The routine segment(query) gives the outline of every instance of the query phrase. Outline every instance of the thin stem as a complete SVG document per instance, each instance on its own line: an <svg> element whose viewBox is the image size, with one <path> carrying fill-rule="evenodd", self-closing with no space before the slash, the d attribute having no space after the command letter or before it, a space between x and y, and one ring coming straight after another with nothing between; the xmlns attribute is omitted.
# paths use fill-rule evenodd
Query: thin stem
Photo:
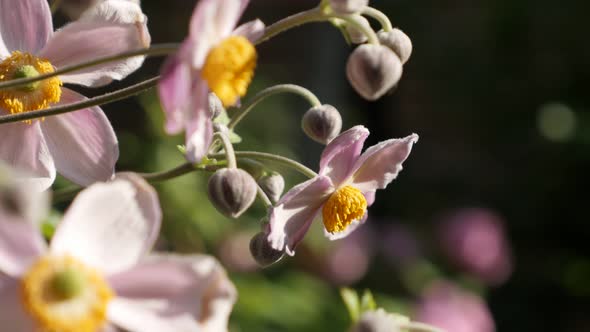
<svg viewBox="0 0 590 332"><path fill-rule="evenodd" d="M54 0L51 5L51 13L54 14L56 13L59 8L59 7L62 2L62 0Z"/></svg>
<svg viewBox="0 0 590 332"><path fill-rule="evenodd" d="M392 24L388 17L382 12L374 8L367 6L362 12L362 14L369 16L377 20L381 25L384 31L387 32L391 31L393 28Z"/></svg>
<svg viewBox="0 0 590 332"><path fill-rule="evenodd" d="M153 87L157 84L159 77L158 76L128 87L85 100L78 102L39 110L0 116L0 124L14 122L29 120L61 114L87 108L93 106L111 103L118 100L124 99L131 96L136 95Z"/></svg>
<svg viewBox="0 0 590 332"><path fill-rule="evenodd" d="M327 21L334 18L340 19L346 22L366 35L370 44L379 44L378 38L373 30L369 27L364 26L358 19L359 15L341 14L323 10L320 6L312 9L295 14L278 21L266 28L262 37L256 41L256 45L260 44L281 33L290 29L307 23Z"/></svg>
<svg viewBox="0 0 590 332"><path fill-rule="evenodd" d="M297 94L303 97L314 107L322 105L320 101L312 92L305 88L294 84L281 84L265 89L258 93L247 103L241 106L228 124L228 128L231 130L259 103L270 96L281 93L290 93Z"/></svg>
<svg viewBox="0 0 590 332"><path fill-rule="evenodd" d="M294 160L281 156L268 153L253 151L235 151L235 155L238 159L245 158L274 162L289 167L310 178L318 176L314 171ZM214 158L223 158L224 154L220 153L209 155L209 157Z"/></svg>
<svg viewBox="0 0 590 332"><path fill-rule="evenodd" d="M235 155L234 151L233 146L226 134L222 132L217 132L214 134L214 138L218 139L222 144L224 148L225 152L225 157L227 161L228 167L229 168L237 168L236 156Z"/></svg>
<svg viewBox="0 0 590 332"><path fill-rule="evenodd" d="M198 169L191 163L187 162L171 169L166 171L150 173L137 173L141 176L146 180L150 182L159 182L167 180L187 174Z"/></svg>
<svg viewBox="0 0 590 332"><path fill-rule="evenodd" d="M257 187L257 192L258 196L262 201L266 208L268 208L272 206L273 205L272 203L266 194L258 184Z"/></svg>
<svg viewBox="0 0 590 332"><path fill-rule="evenodd" d="M71 188L66 188L61 190L55 191L52 195L52 200L54 204L56 203L60 203L73 199L79 191L80 191L84 188L78 187L69 187Z"/></svg>
<svg viewBox="0 0 590 332"><path fill-rule="evenodd" d="M160 56L169 54L175 52L179 46L178 44L160 44L156 45L153 45L149 48L129 51L114 55L94 59L83 63L65 66L51 73L41 75L34 77L9 80L9 81L0 82L0 89L12 88L25 85L52 77L64 74L86 68L131 57L140 55L151 56Z"/></svg>

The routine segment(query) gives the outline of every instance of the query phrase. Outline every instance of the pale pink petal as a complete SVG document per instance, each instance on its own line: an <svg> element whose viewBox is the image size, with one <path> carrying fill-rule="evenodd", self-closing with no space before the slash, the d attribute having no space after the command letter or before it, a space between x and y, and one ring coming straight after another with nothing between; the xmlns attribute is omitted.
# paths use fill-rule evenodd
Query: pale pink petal
<svg viewBox="0 0 590 332"><path fill-rule="evenodd" d="M134 265L153 245L153 234L159 230L161 221L148 219L153 208L140 206L142 202L150 204L159 204L151 200L145 200L144 187L134 187L131 182L120 179L107 183L97 183L87 188L78 195L63 218L56 231L51 243L51 251L55 253L73 255L86 263L99 269L108 274L115 273L125 270Z"/></svg>
<svg viewBox="0 0 590 332"><path fill-rule="evenodd" d="M110 122L99 106L46 118L40 125L46 139L49 150L53 156L58 172L75 183L86 186L97 181L105 181L111 179L114 173L114 167L119 155L118 142ZM68 104L88 99L68 89L63 89L60 104Z"/></svg>
<svg viewBox="0 0 590 332"><path fill-rule="evenodd" d="M354 166L353 185L363 192L379 189L384 189L390 182L394 180L402 169L402 164L406 159L411 151L413 144L419 139L415 133L402 139L391 139L377 144L369 148L359 157Z"/></svg>
<svg viewBox="0 0 590 332"><path fill-rule="evenodd" d="M192 59L192 63L195 68L200 68L204 62L208 52L211 47L218 43L224 38L228 37L234 29L242 13L249 1L247 0L201 0L194 9L190 23L189 40L194 43L194 47Z"/></svg>
<svg viewBox="0 0 590 332"><path fill-rule="evenodd" d="M185 119L185 115L191 103L191 92L192 80L190 63L183 61L179 55L174 55L169 57L163 67L161 77L158 86L159 95L163 110L166 116L166 120L165 129L168 134L176 134L180 132L184 129Z"/></svg>
<svg viewBox="0 0 590 332"><path fill-rule="evenodd" d="M50 193L47 191L40 191L33 185L18 180L19 176L19 172L9 168L2 162L0 162L0 214L3 213L9 217L16 217L21 218L25 221L36 225L40 224L42 218L46 218L50 205Z"/></svg>
<svg viewBox="0 0 590 332"><path fill-rule="evenodd" d="M344 229L343 231L335 233L332 233L328 232L324 227L324 235L330 240L335 241L333 240L338 240L346 237L349 235L367 220L368 215L366 212L363 217L359 220L355 220Z"/></svg>
<svg viewBox="0 0 590 332"><path fill-rule="evenodd" d="M35 121L31 124L19 122L0 125L0 131L2 135L0 142L0 159L19 173L19 180L39 191L47 190L55 180L56 172L53 158L50 153L45 139L39 125L39 121Z"/></svg>
<svg viewBox="0 0 590 332"><path fill-rule="evenodd" d="M182 256L176 255L151 256L130 270L110 277L109 280L118 296L109 306L108 314L110 321L123 328L131 331L158 332L192 331L213 332L227 331L227 322L237 296L235 288L229 280L220 264L213 257L201 255Z"/></svg>
<svg viewBox="0 0 590 332"><path fill-rule="evenodd" d="M268 240L273 248L277 250L284 250L290 255L294 255L294 250L297 245L303 238L327 197L334 189L329 178L324 176L318 176L294 187L285 194L279 201L275 207L271 208L269 215L269 231Z"/></svg>
<svg viewBox="0 0 590 332"><path fill-rule="evenodd" d="M0 319L2 331L19 332L28 332L35 331L34 323L25 311L21 301L19 280L5 276L0 274Z"/></svg>
<svg viewBox="0 0 590 332"><path fill-rule="evenodd" d="M211 117L211 113L208 108L208 88L206 82L199 79L195 82L192 92L193 94L190 108L186 115L186 157L190 162L197 163L205 156L213 138L213 126Z"/></svg>
<svg viewBox="0 0 590 332"><path fill-rule="evenodd" d="M242 24L233 31L233 35L243 36L243 37L247 38L250 42L254 43L263 36L265 29L265 25L260 19L256 19L243 24Z"/></svg>
<svg viewBox="0 0 590 332"><path fill-rule="evenodd" d="M24 273L30 264L41 254L46 250L45 242L35 224L27 222L23 219L0 212L0 275L5 274L16 277Z"/></svg>
<svg viewBox="0 0 590 332"><path fill-rule="evenodd" d="M56 32L39 55L47 59L58 68L69 65L77 64L101 57L115 55L123 52L150 47L150 36L147 29L147 19L138 6L129 1L110 0L102 2L88 11L77 21L71 23ZM109 83L113 80L120 80L139 68L144 60L143 55L122 60L111 62L87 68L60 76L63 82L92 86L99 86Z"/></svg>
<svg viewBox="0 0 590 332"><path fill-rule="evenodd" d="M354 165L356 160L360 154L365 140L369 134L368 129L363 126L355 126L339 135L328 144L321 155L320 164L320 174L330 177L334 184L338 186L348 178L352 174Z"/></svg>
<svg viewBox="0 0 590 332"><path fill-rule="evenodd" d="M1 56L13 51L20 51L35 54L43 48L53 31L52 19L47 0L0 0L0 46Z"/></svg>
<svg viewBox="0 0 590 332"><path fill-rule="evenodd" d="M375 199L375 191L368 191L363 193L367 202L367 206L371 206L374 203Z"/></svg>

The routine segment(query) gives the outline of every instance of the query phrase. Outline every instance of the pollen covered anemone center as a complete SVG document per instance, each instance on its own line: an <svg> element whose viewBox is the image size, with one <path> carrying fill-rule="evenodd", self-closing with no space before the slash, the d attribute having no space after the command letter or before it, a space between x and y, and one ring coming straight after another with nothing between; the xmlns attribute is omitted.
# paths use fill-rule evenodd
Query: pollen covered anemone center
<svg viewBox="0 0 590 332"><path fill-rule="evenodd" d="M211 91L215 93L220 99L225 107L233 105L237 102L239 97L243 97L246 93L254 74L254 70L256 66L257 54L254 45L246 38L239 36L232 36L227 38L210 50L204 64L201 74L204 80L206 80Z"/></svg>
<svg viewBox="0 0 590 332"><path fill-rule="evenodd" d="M361 191L354 187L350 186L345 186L333 192L324 205L322 210L323 222L327 231L331 233L336 233L344 231L352 222L359 220L363 217L367 209L367 201Z"/></svg>
<svg viewBox="0 0 590 332"><path fill-rule="evenodd" d="M52 77L47 79L30 83L29 84L0 90L0 109L4 110L12 114L20 113L48 108L51 105L60 102L62 81L57 77ZM49 61L39 58L28 53L23 53L15 50L12 54L0 62L0 81L5 81L24 78L32 78L37 76L54 72L54 67Z"/></svg>
<svg viewBox="0 0 590 332"><path fill-rule="evenodd" d="M114 294L102 275L70 256L44 256L37 260L30 268L22 278L20 286L22 303L25 309L32 317L40 331L81 332L92 332L97 331L106 323L107 306Z"/></svg>

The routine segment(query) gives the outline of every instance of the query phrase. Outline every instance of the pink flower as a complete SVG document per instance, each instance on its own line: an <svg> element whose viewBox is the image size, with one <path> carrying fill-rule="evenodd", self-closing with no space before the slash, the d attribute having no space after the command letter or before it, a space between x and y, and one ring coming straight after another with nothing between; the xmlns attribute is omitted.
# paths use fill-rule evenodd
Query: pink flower
<svg viewBox="0 0 590 332"><path fill-rule="evenodd" d="M419 139L415 133L402 139L391 139L374 145L361 154L362 145L370 133L364 126L355 126L338 136L327 145L321 156L319 175L294 187L271 209L268 239L274 249L284 250L292 256L296 246L303 238L315 217L321 212L325 228L324 233L331 241L345 237L365 221L367 208L373 203L376 189L383 189L394 180L402 169L402 164L408 156L414 143Z"/></svg>
<svg viewBox="0 0 590 332"><path fill-rule="evenodd" d="M73 22L54 32L52 26L52 17L46 0L0 0L0 81L26 77L53 72L55 68L81 63L93 59L149 46L150 40L146 25L146 19L138 5L126 1L108 0L86 12L78 21ZM119 151L116 136L108 120L100 107L92 107L83 110L37 120L1 125L0 158L13 167L30 175L29 179L41 190L48 188L55 179L56 171L77 184L87 185L98 180L106 180L112 178ZM87 99L73 91L62 87L63 82L88 86L98 86L123 78L138 68L143 63L143 57L134 57L124 60L95 66L16 88L0 90L0 114L24 112L46 108L56 104L67 104Z"/></svg>
<svg viewBox="0 0 590 332"><path fill-rule="evenodd" d="M180 52L168 59L162 70L162 76L159 87L159 94L166 117L165 129L170 134L176 134L184 130L186 137L187 159L192 162L200 162L212 140L213 132L211 115L208 108L208 91L215 93L226 107L236 104L240 97L244 96L253 76L257 54L252 42L262 36L265 25L259 20L250 21L234 30L239 18L249 1L245 0L201 0L195 8L191 19L189 34L182 44Z"/></svg>
<svg viewBox="0 0 590 332"><path fill-rule="evenodd" d="M198 331L226 331L228 318L236 298L235 289L215 259L201 255L182 256L169 254L146 255L155 242L161 223L161 212L156 192L140 178L131 174L120 174L112 182L93 184L78 195L60 223L49 245L44 240L35 223L16 218L0 209L0 318L3 330L16 332L45 331L75 332L80 331L113 331L118 328L130 331L153 332Z"/></svg>
<svg viewBox="0 0 590 332"><path fill-rule="evenodd" d="M493 318L488 308L481 298L475 295L462 290L456 286L448 282L442 281L436 281L427 288L418 304L415 314L415 320L441 328L449 332L495 332L495 326Z"/></svg>
<svg viewBox="0 0 590 332"><path fill-rule="evenodd" d="M485 282L492 285L499 285L508 279L512 271L513 265L510 247L504 231L502 218L490 210L479 208L470 208L456 211L444 217L440 225L440 240L445 253L456 265Z"/></svg>

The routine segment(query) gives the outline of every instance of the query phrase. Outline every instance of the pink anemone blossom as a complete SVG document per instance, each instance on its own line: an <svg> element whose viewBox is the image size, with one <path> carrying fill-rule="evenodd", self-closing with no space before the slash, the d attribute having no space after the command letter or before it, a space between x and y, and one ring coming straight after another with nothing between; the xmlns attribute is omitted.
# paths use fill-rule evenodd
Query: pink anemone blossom
<svg viewBox="0 0 590 332"><path fill-rule="evenodd" d="M54 32L52 25L52 18L47 0L0 0L0 81L29 77L52 72L62 67L149 46L150 38L146 24L147 20L139 6L129 1L111 0L105 1L85 12L80 19L68 24ZM12 167L21 171L42 191L53 183L57 172L77 184L84 185L112 178L115 164L119 154L117 138L107 118L99 106L95 106L74 112L48 117L41 120L26 121L0 125L0 159ZM0 114L20 113L85 100L84 96L61 86L68 83L93 87L105 85L113 80L120 80L141 66L144 57L133 57L124 60L102 64L72 72L25 86L0 90Z"/></svg>
<svg viewBox="0 0 590 332"><path fill-rule="evenodd" d="M317 215L322 212L325 235L332 240L344 238L367 219L367 207L373 203L376 189L383 189L394 180L402 169L402 164L408 156L414 143L418 140L418 136L413 134L404 138L387 140L370 147L361 155L361 149L370 132L363 126L355 126L338 136L327 145L321 156L319 175L294 187L282 197L275 207L271 209L269 218L268 241L275 250L285 250L289 255L293 255L295 247L301 241Z"/></svg>
<svg viewBox="0 0 590 332"><path fill-rule="evenodd" d="M44 331L115 331L119 330L149 332L207 331L215 332L227 331L227 321L236 298L236 291L218 262L212 257L201 255L146 254L154 244L161 224L161 211L156 192L142 179L132 174L120 174L111 182L94 184L80 193L66 212L48 245L38 230L38 223L28 221L0 209L0 320L3 330L17 332Z"/></svg>
<svg viewBox="0 0 590 332"><path fill-rule="evenodd" d="M162 70L162 76L159 86L159 95L166 118L165 131L170 134L177 134L184 130L186 138L187 159L192 162L199 162L204 155L212 141L213 133L212 118L209 110L208 93L213 91L226 107L234 105L244 95L253 75L256 58L256 53L252 42L260 38L264 31L264 24L259 20L250 21L235 29L237 23L249 0L201 0L195 8L190 23L189 35L183 42L179 52L168 59Z"/></svg>

